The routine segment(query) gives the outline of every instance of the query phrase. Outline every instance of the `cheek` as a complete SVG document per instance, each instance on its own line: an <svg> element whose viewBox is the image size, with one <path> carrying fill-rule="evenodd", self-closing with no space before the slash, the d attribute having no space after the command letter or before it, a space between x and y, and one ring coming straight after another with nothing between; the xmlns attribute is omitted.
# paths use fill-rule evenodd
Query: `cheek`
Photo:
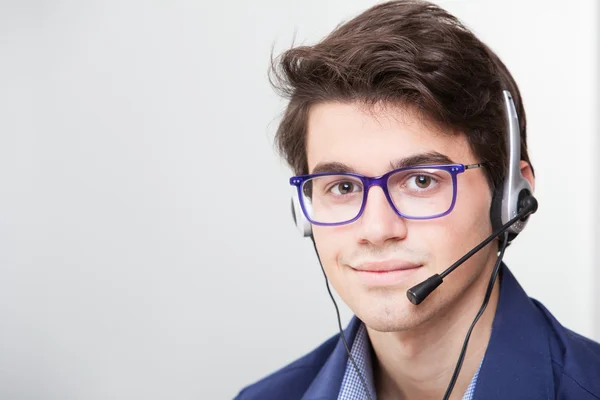
<svg viewBox="0 0 600 400"><path fill-rule="evenodd" d="M332 262L335 262L342 246L341 244L342 240L335 233L336 228L332 227L325 227L313 225L312 229L314 238L317 245L317 250L322 263L326 271L330 270Z"/></svg>
<svg viewBox="0 0 600 400"><path fill-rule="evenodd" d="M451 213L437 220L431 220L426 223L411 223L408 229L410 237L412 233L412 240L416 240L426 246L429 250L436 270L443 270L456 261L491 234L491 223L489 210L491 202L491 198L472 195L458 200L455 207Z"/></svg>
<svg viewBox="0 0 600 400"><path fill-rule="evenodd" d="M351 234L342 227L325 227L313 225L313 234L317 247L318 254L327 276L338 292L344 291L344 285L338 284L345 280L343 268L339 266L338 262L341 255L354 245Z"/></svg>
<svg viewBox="0 0 600 400"><path fill-rule="evenodd" d="M491 229L490 210L492 197L491 192L486 182L482 179L474 180L471 185L464 185L470 187L470 190L458 193L454 209L450 215L452 216L454 225L459 229L472 231L474 229L478 232L486 232L488 229L491 234Z"/></svg>

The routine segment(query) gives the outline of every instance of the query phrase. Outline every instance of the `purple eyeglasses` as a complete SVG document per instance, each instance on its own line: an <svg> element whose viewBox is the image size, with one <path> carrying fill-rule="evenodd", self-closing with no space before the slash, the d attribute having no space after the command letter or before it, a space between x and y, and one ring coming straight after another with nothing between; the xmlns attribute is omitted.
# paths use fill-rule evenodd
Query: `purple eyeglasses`
<svg viewBox="0 0 600 400"><path fill-rule="evenodd" d="M460 164L411 166L390 171L380 177L369 177L354 173L320 173L290 177L290 184L297 187L298 196L303 213L312 224L326 226L336 226L354 222L361 216L365 208L369 191L372 186L380 186L392 208L401 218L421 220L437 218L450 214L455 205L457 193L457 175L468 170L483 167L484 163L466 165Z"/></svg>

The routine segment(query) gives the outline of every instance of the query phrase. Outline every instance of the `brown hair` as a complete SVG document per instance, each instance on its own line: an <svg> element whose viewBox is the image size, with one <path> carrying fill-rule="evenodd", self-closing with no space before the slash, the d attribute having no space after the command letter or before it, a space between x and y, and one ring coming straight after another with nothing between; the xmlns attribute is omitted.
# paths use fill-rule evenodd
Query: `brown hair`
<svg viewBox="0 0 600 400"><path fill-rule="evenodd" d="M308 115L311 105L324 101L357 102L368 105L382 104L408 106L443 128L464 133L474 154L491 167L486 169L492 189L502 184L507 165L506 128L502 90L509 89L514 99L521 128L521 159L529 162L526 140L526 117L518 87L507 68L498 57L456 18L436 5L424 1L398 0L377 5L338 27L320 42L314 45L293 47L272 60L271 83L289 102L276 133L275 144L296 175L308 173L306 150L306 136Z"/></svg>

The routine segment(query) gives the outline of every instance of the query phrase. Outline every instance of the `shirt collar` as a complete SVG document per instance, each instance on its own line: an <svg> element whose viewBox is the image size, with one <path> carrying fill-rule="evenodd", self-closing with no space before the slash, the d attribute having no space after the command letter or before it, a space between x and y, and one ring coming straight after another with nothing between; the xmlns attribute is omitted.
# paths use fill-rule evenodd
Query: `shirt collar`
<svg viewBox="0 0 600 400"><path fill-rule="evenodd" d="M371 346L365 325L361 323L351 348L351 354L356 364L356 367L360 373L358 373L349 359L347 361L344 375L338 397L338 400L345 400L368 399L365 389L365 385L369 390L371 399L376 399L376 394L373 376L371 353ZM361 376L365 381L364 386L361 380Z"/></svg>

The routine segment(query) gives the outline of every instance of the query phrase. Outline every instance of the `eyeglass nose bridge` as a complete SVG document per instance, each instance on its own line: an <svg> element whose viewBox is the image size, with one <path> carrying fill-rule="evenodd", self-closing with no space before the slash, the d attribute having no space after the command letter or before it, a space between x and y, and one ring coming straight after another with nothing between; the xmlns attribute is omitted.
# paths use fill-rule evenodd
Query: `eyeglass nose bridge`
<svg viewBox="0 0 600 400"><path fill-rule="evenodd" d="M363 201L360 211L356 218L357 219L361 217L366 207L370 190L374 187L380 187L382 190L387 200L388 204L396 214L403 218L405 217L396 207L392 199L388 189L388 179L391 175L389 173L382 176L373 178L367 177L363 177L364 194Z"/></svg>

